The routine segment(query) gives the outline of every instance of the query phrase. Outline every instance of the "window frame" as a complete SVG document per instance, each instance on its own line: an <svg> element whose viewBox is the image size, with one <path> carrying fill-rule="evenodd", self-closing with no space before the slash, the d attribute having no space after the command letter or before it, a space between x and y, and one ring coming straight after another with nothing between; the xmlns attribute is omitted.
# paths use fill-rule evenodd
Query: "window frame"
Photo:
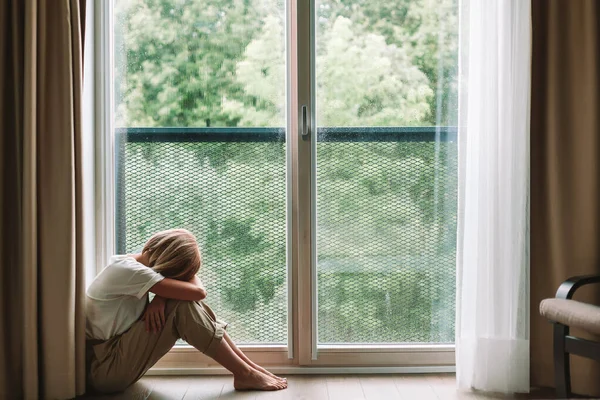
<svg viewBox="0 0 600 400"><path fill-rule="evenodd" d="M314 14L315 0L286 0L286 20L286 60L289 66L286 71L287 99L287 194L286 217L289 225L287 234L288 290L288 345L243 345L239 347L258 363L274 366L273 370L285 373L394 373L455 372L455 344L339 345L317 345L316 245L316 159L316 115L313 111L315 102L315 61L312 55L315 44ZM112 11L115 0L94 1L94 49L95 59L94 78L96 167L95 182L96 208L96 274L102 270L116 250L115 218L116 174L116 156L112 105L114 101L113 84L114 48ZM209 374L224 371L215 362L190 346L176 346L150 370L150 374ZM309 140L304 140L297 130L303 104L307 106L311 135ZM307 203L310 207L299 207Z"/></svg>
<svg viewBox="0 0 600 400"><path fill-rule="evenodd" d="M115 254L115 209L114 205L115 191L115 156L113 135L109 134L114 130L112 122L112 79L113 57L112 14L113 0L94 1L95 84L95 97L96 159L96 219L96 272L99 273L107 264L111 255Z"/></svg>

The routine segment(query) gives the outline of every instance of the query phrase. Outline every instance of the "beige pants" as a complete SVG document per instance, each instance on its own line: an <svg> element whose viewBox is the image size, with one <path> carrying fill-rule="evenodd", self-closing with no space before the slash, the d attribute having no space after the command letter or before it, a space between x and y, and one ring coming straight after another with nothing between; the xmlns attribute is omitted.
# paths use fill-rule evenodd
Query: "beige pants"
<svg viewBox="0 0 600 400"><path fill-rule="evenodd" d="M164 355L170 350L179 338L183 339L189 344L205 354L212 357L223 337L227 324L217 320L212 310L205 304L200 302L168 300L165 309L165 325L159 333L146 332L145 322L140 320L133 324L129 330L102 343L96 344L92 341L88 341L88 384L97 391L107 393L121 391L138 380Z"/></svg>

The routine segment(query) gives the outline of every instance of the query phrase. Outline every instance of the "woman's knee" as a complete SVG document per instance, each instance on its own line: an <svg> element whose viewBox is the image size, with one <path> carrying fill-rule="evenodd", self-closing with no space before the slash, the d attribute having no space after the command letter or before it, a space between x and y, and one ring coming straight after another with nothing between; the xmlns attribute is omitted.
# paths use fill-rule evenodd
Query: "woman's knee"
<svg viewBox="0 0 600 400"><path fill-rule="evenodd" d="M227 324L216 319L215 315L209 307L200 302L190 301L179 301L175 308L175 323L181 338L207 355L212 356L216 350L216 348L223 337Z"/></svg>
<svg viewBox="0 0 600 400"><path fill-rule="evenodd" d="M182 301L180 300L171 299L167 299L167 300L165 304L165 316L167 316L176 311Z"/></svg>
<svg viewBox="0 0 600 400"><path fill-rule="evenodd" d="M207 305L202 302L197 301L173 300L169 300L166 305L166 309L171 309L178 314L188 315L201 316L203 320L206 319L216 322L217 320L216 316L212 310Z"/></svg>

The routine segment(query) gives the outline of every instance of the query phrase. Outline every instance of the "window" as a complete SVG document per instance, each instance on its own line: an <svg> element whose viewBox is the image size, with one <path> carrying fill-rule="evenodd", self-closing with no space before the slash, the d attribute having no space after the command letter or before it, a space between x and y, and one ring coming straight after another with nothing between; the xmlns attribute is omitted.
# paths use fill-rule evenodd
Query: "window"
<svg viewBox="0 0 600 400"><path fill-rule="evenodd" d="M207 287L212 308L230 324L230 333L238 342L279 363L310 365L453 365L456 202L457 37L458 33L457 0L316 0L309 2L274 0L114 0L102 5L104 38L112 45L106 55L108 96L105 105L113 178L114 252L128 253L140 250L148 236L159 230L182 226L197 234L205 262L200 274ZM349 354L360 354L360 359L346 361Z"/></svg>
<svg viewBox="0 0 600 400"><path fill-rule="evenodd" d="M456 1L384 1L354 0L344 1L316 0L316 121L319 131L316 154L317 227L318 343L452 343L454 339L454 294L456 210L456 146L454 126L457 116L455 81L456 77L456 42L457 38Z"/></svg>
<svg viewBox="0 0 600 400"><path fill-rule="evenodd" d="M262 5L241 1L156 1L116 0L114 10L115 70L115 97L114 114L119 155L117 166L117 248L119 252L139 251L154 232L175 227L183 227L193 232L200 242L204 260L201 277L210 295L210 302L224 320L230 322L230 333L243 343L287 344L286 250L285 41L283 3L266 2Z"/></svg>

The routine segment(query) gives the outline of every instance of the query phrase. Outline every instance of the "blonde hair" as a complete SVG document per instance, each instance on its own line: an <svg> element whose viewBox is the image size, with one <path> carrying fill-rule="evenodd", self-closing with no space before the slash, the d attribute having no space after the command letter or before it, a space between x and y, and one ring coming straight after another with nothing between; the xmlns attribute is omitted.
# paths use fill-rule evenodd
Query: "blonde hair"
<svg viewBox="0 0 600 400"><path fill-rule="evenodd" d="M172 229L159 232L155 234L148 240L141 253L148 256L149 264L148 266L165 277L185 281L189 281L200 269L202 262L200 251L195 236L190 232L184 229Z"/></svg>

